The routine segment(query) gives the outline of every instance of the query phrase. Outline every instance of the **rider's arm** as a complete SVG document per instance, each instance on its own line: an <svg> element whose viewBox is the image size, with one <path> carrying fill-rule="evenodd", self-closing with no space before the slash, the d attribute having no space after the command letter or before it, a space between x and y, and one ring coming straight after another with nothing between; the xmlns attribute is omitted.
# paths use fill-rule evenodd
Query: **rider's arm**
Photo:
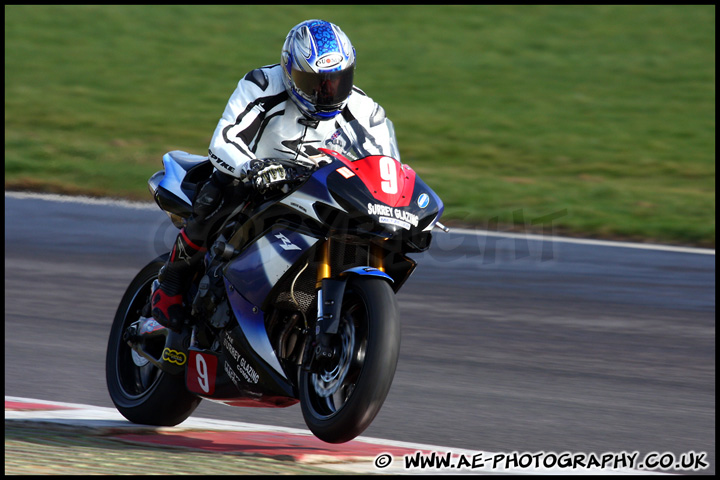
<svg viewBox="0 0 720 480"><path fill-rule="evenodd" d="M281 80L277 81L279 71L273 71L280 66L258 68L252 71L239 81L237 87L231 96L213 134L209 149L209 157L216 169L224 173L238 178L242 176L243 167L249 162L257 158L252 147L257 137L261 132L260 126L268 113L280 104L286 97Z"/></svg>
<svg viewBox="0 0 720 480"><path fill-rule="evenodd" d="M389 147L394 144L394 132L390 130L391 126L386 123L387 116L383 107L377 103L363 91L354 86L354 91L350 98L347 108L353 118L357 119L360 123L372 137L373 143L383 146L384 153L398 160L399 160L399 152Z"/></svg>

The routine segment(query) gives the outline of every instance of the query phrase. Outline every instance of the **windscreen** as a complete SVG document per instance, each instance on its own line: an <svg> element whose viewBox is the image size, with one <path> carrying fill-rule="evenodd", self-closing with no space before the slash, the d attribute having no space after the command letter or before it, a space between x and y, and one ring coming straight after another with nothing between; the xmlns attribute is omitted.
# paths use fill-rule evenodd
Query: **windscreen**
<svg viewBox="0 0 720 480"><path fill-rule="evenodd" d="M386 118L380 123L368 129L364 128L356 119L344 125L326 138L323 143L324 148L336 151L353 161L373 155L387 156L400 161L400 155L392 122Z"/></svg>

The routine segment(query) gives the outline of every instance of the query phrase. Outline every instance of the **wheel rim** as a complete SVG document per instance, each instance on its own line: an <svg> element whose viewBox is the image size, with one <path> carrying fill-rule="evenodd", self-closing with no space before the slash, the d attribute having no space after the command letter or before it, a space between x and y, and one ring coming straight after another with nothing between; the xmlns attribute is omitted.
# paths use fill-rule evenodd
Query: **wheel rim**
<svg viewBox="0 0 720 480"><path fill-rule="evenodd" d="M363 367L367 342L367 314L364 304L356 299L341 317L336 343L341 349L338 361L322 372L310 374L308 390L311 409L316 417L323 419L332 417L340 411L348 402L352 394Z"/></svg>
<svg viewBox="0 0 720 480"><path fill-rule="evenodd" d="M140 319L142 309L149 299L153 278L151 278L137 290L125 313L125 317L121 328L116 357L116 374L119 386L124 397L130 400L135 400L140 398L152 391L160 380L163 372L146 359L135 352L126 342L122 341L122 333L133 323ZM162 344L149 346L161 349Z"/></svg>
<svg viewBox="0 0 720 480"><path fill-rule="evenodd" d="M350 363L353 348L355 341L355 329L353 323L345 321L340 336L341 349L340 358L331 370L326 370L319 374L312 374L312 383L316 393L323 398L327 398L337 393L342 387L350 367Z"/></svg>

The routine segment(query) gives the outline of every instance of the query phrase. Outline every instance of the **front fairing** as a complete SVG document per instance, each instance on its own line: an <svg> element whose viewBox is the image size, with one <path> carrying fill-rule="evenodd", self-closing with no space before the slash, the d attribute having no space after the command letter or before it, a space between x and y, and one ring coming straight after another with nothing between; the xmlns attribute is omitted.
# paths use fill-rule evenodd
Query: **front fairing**
<svg viewBox="0 0 720 480"><path fill-rule="evenodd" d="M442 201L427 185L419 176L415 176L412 186L407 188L412 192L406 196L407 201L396 205L377 198L374 194L375 190L370 189L358 176L348 179L336 170L327 177L327 187L336 203L349 213L351 224L355 226L358 234L363 231L387 238L394 238L399 237L410 240L417 244L423 241L415 238L424 236L425 232L429 232L440 217L443 209Z"/></svg>
<svg viewBox="0 0 720 480"><path fill-rule="evenodd" d="M429 232L441 216L444 207L442 201L411 167L402 164L399 160L399 151L391 122L387 120L369 130L363 129L356 120L347 124L326 139L322 151L336 160L331 167L333 171L327 175L326 185L335 201L354 217L354 225L359 229L386 238L400 238L409 245L411 250L425 250L429 245Z"/></svg>

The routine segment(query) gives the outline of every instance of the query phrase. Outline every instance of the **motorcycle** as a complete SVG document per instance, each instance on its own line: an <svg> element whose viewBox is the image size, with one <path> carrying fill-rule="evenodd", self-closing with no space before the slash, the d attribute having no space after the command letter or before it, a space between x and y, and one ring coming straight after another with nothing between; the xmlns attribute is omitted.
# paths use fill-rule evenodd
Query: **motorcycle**
<svg viewBox="0 0 720 480"><path fill-rule="evenodd" d="M448 229L439 222L444 203L408 165L402 165L391 121L385 119L385 141L352 120L327 137L315 157L302 161L274 160L286 167L287 175L282 186L236 206L210 237L215 239L183 300L193 319L178 332L161 326L151 317L149 301L169 252L153 260L135 276L122 298L113 321L106 356L107 389L118 411L132 423L174 427L189 417L203 399L240 407L286 407L299 403L305 422L314 435L328 443L345 443L363 432L376 417L391 387L399 355L400 327L396 294L418 265L407 254L428 250L433 228ZM156 203L180 229L192 212L192 200L199 183L210 176L213 166L207 157L172 150L163 157L164 168L147 181ZM254 182L253 175L238 181Z"/></svg>

